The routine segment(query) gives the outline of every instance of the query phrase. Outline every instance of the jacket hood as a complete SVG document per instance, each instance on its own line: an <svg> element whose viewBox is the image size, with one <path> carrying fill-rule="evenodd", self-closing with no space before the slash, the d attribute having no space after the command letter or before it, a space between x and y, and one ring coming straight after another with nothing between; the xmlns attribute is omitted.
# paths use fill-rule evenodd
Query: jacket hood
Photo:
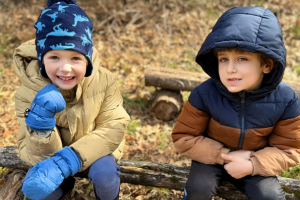
<svg viewBox="0 0 300 200"><path fill-rule="evenodd" d="M210 33L202 45L196 57L196 61L209 76L216 82L219 89L226 93L230 93L221 82L219 77L218 68L218 61L213 52L214 49L218 50L222 49L235 48L255 53L262 53L273 59L274 63L274 68L269 74L265 74L261 87L259 89L249 92L257 96L264 95L274 90L282 80L286 62L286 52L283 41L282 32L278 21L275 15L268 9L261 7L233 7L225 12L218 20Z"/></svg>
<svg viewBox="0 0 300 200"><path fill-rule="evenodd" d="M49 78L45 78L41 75L39 67L37 54L35 46L35 40L33 39L22 44L16 48L13 56L14 66L15 72L22 84L27 87L33 90L33 91L37 91L43 88L43 87L51 82ZM78 84L76 97L78 99L94 77L96 73L93 73L88 77L84 77L82 81ZM98 52L94 47L93 53L92 60L95 65L93 70L96 72L98 68L100 62L98 58Z"/></svg>

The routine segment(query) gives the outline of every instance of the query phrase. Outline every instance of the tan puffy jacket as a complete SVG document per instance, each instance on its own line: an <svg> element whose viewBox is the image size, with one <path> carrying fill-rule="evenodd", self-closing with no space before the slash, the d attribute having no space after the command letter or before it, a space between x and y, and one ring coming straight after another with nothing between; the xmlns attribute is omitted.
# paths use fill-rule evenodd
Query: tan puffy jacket
<svg viewBox="0 0 300 200"><path fill-rule="evenodd" d="M25 109L30 107L35 96L38 90L42 89L45 85L50 83L50 79L43 78L40 74L35 47L34 40L30 40L15 49L13 57L15 72L19 78L22 84L15 94L15 99L16 113L19 124L19 129L17 139L18 155L24 161L32 165L45 159L52 156L64 146L70 146L77 152L82 162L82 171L86 169L96 160L111 153L115 156L116 160L120 160L125 143L124 133L130 118L122 106L123 102L116 79L113 74L104 68L100 67L100 63L97 50L95 49L92 57L94 69L92 75L83 79L74 90L66 91L60 90L67 103L66 108L62 112L55 114L56 122L56 126L52 132L51 136L47 138L39 136L26 125L24 114Z"/></svg>

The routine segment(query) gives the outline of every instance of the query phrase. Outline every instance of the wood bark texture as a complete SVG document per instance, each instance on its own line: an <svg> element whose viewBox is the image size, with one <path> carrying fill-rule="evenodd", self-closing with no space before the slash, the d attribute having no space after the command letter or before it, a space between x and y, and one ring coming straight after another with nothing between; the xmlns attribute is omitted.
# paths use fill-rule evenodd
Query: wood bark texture
<svg viewBox="0 0 300 200"><path fill-rule="evenodd" d="M15 200L17 197L24 198L24 196L21 190L22 184L22 179L25 178L26 173L24 170L14 169L15 170L11 170L11 171L7 176L3 176L0 178L0 182L2 182L3 183L1 187L0 188L0 199L3 200Z"/></svg>
<svg viewBox="0 0 300 200"><path fill-rule="evenodd" d="M119 162L121 174L120 178L122 183L127 183L146 186L161 187L170 189L181 190L184 188L190 168L165 164L147 162L124 160L122 160ZM10 146L8 147L0 147L0 166L4 167L17 169L28 170L30 166L19 159L19 158L16 154L16 146ZM300 180L291 179L278 176L278 179L280 184L286 193L286 199L291 200L298 200L300 192ZM249 199L229 183L224 183L217 189L217 195L227 200L244 200ZM79 177L87 178L87 171L75 174ZM24 173L18 177L24 177ZM17 193L18 189L12 189ZM19 185L14 188L20 187ZM7 187L9 191L9 187L7 186ZM0 193L1 196L1 190Z"/></svg>
<svg viewBox="0 0 300 200"><path fill-rule="evenodd" d="M159 87L164 89L177 90L190 91L201 83L208 79L209 77L204 75L203 73L189 72L181 70L175 69L166 68L150 67L145 70L145 85L148 86L152 86Z"/></svg>

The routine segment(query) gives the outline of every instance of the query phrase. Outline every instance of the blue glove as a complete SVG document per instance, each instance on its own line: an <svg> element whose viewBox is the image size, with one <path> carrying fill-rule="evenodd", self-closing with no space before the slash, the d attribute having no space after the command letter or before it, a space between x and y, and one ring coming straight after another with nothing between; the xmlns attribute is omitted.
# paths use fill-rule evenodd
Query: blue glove
<svg viewBox="0 0 300 200"><path fill-rule="evenodd" d="M59 151L55 153L53 157L45 159L45 160L35 164L33 168L27 173L26 177L22 180L23 184L22 191L25 196L33 200L38 200L43 199L51 194L55 189L59 187L63 180L71 175L73 176L75 174L81 169L81 162L77 154L69 147L64 147Z"/></svg>
<svg viewBox="0 0 300 200"><path fill-rule="evenodd" d="M56 113L61 111L66 108L66 103L62 95L56 86L52 84L48 84L42 89L38 91L34 99L33 98L32 106L28 109L26 109L25 114L26 119L25 121L26 123L32 130L37 131L46 131L51 130L55 127L56 123L56 120L54 116Z"/></svg>

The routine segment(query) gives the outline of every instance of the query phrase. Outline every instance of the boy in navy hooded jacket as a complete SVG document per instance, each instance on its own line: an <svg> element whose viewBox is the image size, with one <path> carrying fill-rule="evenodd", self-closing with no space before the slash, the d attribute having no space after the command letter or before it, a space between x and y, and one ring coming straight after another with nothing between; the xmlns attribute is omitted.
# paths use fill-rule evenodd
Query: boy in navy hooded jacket
<svg viewBox="0 0 300 200"><path fill-rule="evenodd" d="M191 93L188 100L185 104L172 133L173 142L178 152L192 159L191 170L186 185L184 198L191 200L211 199L216 193L216 189L222 181L228 181L232 183L252 200L269 199L285 199L285 194L275 176L300 162L300 106L298 97L295 93L282 79L286 62L286 51L283 43L282 32L277 19L270 10L260 7L234 7L225 12L216 23L212 31L206 39L198 53L196 61L211 78L194 89Z"/></svg>

